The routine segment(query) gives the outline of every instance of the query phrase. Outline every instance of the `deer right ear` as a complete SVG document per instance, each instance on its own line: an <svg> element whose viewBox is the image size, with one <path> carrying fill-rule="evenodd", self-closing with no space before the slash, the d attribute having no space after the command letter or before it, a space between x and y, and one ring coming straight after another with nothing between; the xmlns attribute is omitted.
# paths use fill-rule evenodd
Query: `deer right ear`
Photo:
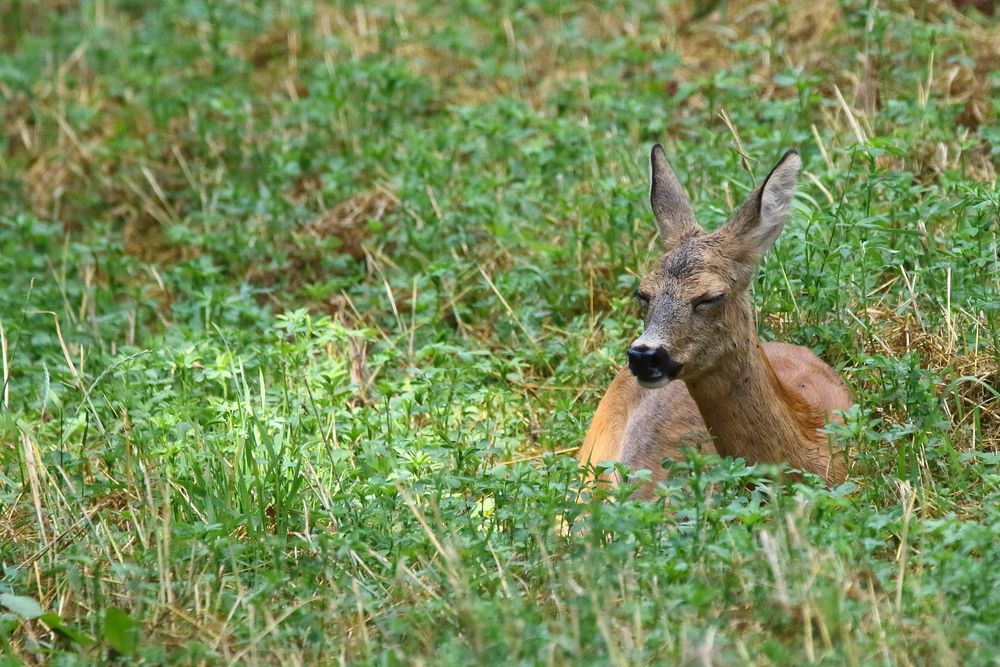
<svg viewBox="0 0 1000 667"><path fill-rule="evenodd" d="M702 231L694 217L685 194L676 176L668 164L663 148L660 144L655 144L652 149L650 158L651 168L651 178L650 201L659 235L664 246L668 250L677 246L683 238Z"/></svg>
<svg viewBox="0 0 1000 667"><path fill-rule="evenodd" d="M788 150L765 180L762 186L752 193L748 198L735 212L725 227L738 241L747 259L753 262L758 262L773 244L785 225L790 215L795 189L797 174L803 162L796 151Z"/></svg>

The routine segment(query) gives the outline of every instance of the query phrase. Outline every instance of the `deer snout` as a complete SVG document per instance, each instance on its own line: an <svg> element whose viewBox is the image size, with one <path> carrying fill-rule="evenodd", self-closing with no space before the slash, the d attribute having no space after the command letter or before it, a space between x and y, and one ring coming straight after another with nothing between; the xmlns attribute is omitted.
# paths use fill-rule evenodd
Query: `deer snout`
<svg viewBox="0 0 1000 667"><path fill-rule="evenodd" d="M633 344L628 351L628 365L631 372L637 379L640 385L647 387L659 387L676 378L680 372L683 365L672 358L664 346L651 346L644 344Z"/></svg>

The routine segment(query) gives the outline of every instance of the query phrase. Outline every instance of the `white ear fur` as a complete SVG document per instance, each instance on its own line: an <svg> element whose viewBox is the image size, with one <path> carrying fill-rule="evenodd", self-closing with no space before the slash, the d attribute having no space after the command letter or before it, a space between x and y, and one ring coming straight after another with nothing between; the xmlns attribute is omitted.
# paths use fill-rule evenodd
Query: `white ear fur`
<svg viewBox="0 0 1000 667"><path fill-rule="evenodd" d="M799 154L790 150L770 173L762 187L760 197L759 222L744 233L743 240L752 251L759 257L766 253L781 232L789 217L796 184L796 177L802 163Z"/></svg>

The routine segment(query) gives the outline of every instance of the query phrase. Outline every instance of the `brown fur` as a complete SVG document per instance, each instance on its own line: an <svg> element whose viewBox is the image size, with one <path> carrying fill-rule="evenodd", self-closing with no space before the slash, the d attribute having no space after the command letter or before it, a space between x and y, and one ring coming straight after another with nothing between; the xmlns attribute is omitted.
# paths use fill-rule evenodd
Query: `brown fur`
<svg viewBox="0 0 1000 667"><path fill-rule="evenodd" d="M683 447L692 446L722 455L743 457L750 463L781 463L817 474L831 485L841 482L847 473L843 454L818 430L851 405L850 395L840 377L808 349L784 343L760 343L748 291L759 258L773 242L787 218L799 159L786 157L719 231L707 235L695 222L675 176L654 147L652 201L660 234L667 251L655 271L641 280L639 293L647 304L645 332L636 343L668 349L671 358L683 364L678 379L658 388L643 388L626 367L617 374L600 404L578 456L582 464L619 460L633 469L651 469L655 481L664 479L663 458L680 458ZM716 304L698 305L706 296L723 296Z"/></svg>
<svg viewBox="0 0 1000 667"><path fill-rule="evenodd" d="M663 459L683 459L683 447L693 447L704 452L743 457L749 462L787 462L794 467L816 473L832 485L843 481L846 471L843 455L831 447L825 436L816 431L828 421L841 422L832 410L845 410L853 404L848 391L838 376L807 348L779 342L768 342L760 346L761 366L785 403L794 423L800 424L802 437L772 451L765 446L748 448L734 447L725 451L716 447L698 407L684 382L676 381L657 389L642 389L626 367L619 371L599 405L578 457L581 464L620 460L632 469L652 470L654 483L666 479ZM771 431L767 424L761 424L758 411L747 409L745 414L758 424L743 422L738 425L750 434ZM735 399L733 408L740 409L753 399L743 394ZM646 488L639 495L649 497L653 488Z"/></svg>

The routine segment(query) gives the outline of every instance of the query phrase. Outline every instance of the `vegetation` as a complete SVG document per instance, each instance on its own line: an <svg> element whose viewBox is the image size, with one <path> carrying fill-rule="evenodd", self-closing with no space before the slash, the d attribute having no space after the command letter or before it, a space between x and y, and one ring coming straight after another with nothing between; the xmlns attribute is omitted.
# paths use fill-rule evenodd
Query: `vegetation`
<svg viewBox="0 0 1000 667"><path fill-rule="evenodd" d="M994 664L1000 647L1000 262L998 254L1000 135L1000 21L941 1L570 3L300 2L0 1L0 314L3 372L0 468L0 666L41 663L254 664ZM662 140L704 223L714 228L789 146L806 161L794 215L755 283L762 337L806 344L843 371L857 399L838 435L853 448L849 482L831 490L774 469L690 453L652 503L627 500L628 489L586 493L572 455L640 323L629 293L658 254L646 197L648 148Z"/></svg>

